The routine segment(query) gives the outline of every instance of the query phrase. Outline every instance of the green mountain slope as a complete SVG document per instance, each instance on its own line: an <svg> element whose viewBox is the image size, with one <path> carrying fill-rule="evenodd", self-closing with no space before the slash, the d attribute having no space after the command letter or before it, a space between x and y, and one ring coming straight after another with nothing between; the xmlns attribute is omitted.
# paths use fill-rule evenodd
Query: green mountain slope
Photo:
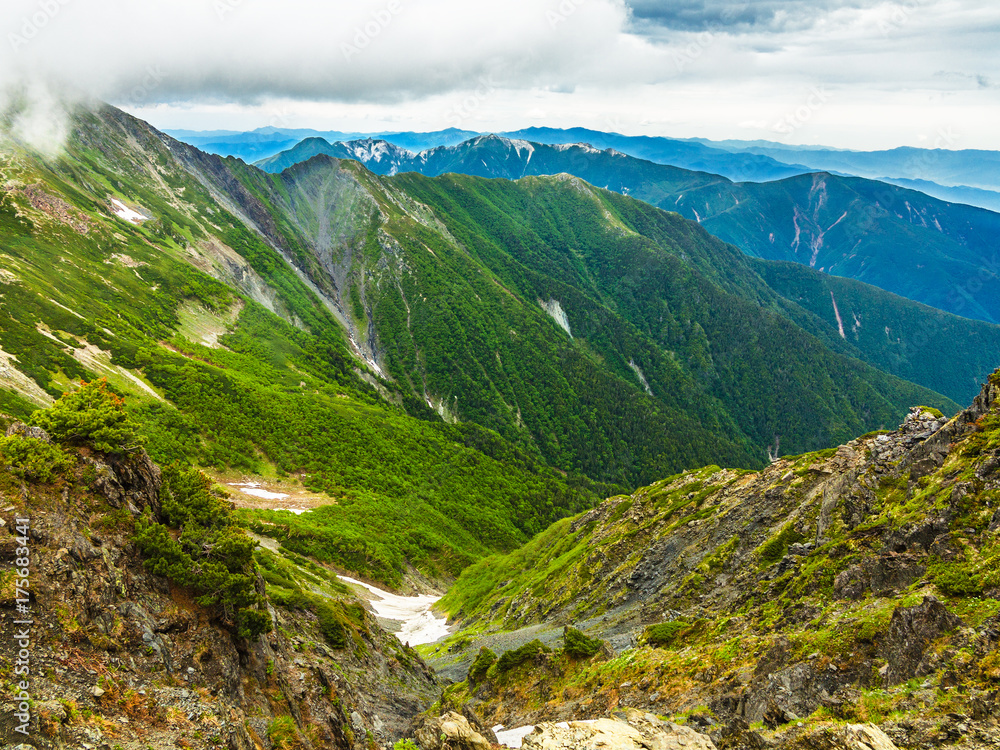
<svg viewBox="0 0 1000 750"><path fill-rule="evenodd" d="M368 141L335 144L323 152L342 156L345 149L376 172L388 175L411 170L434 176L449 172L514 179L529 175L570 173L595 185L629 195L702 223L713 234L751 254L762 258L793 261L837 275L858 279L908 298L969 318L1000 323L1000 279L997 256L1000 215L983 209L941 201L918 192L872 180L825 174L803 174L765 183L734 182L714 174L658 164L611 150L601 151L584 144L550 146L494 136L482 136L458 145L411 154L384 143L377 149ZM293 149L273 159L276 168L299 158ZM316 152L303 148L301 158Z"/></svg>
<svg viewBox="0 0 1000 750"><path fill-rule="evenodd" d="M906 400L898 382L835 353L787 319L807 314L771 291L737 251L715 240L689 222L570 179L548 178L513 183L446 176L431 181L411 174L381 179L346 162L320 156L270 177L249 168L239 171L244 187L296 230L325 271L314 283L336 290L356 338L399 383L406 383L446 416L474 420L538 449L549 462L603 479L627 484L698 463L711 452L728 454L727 463L755 461L779 435L783 445L817 447L891 420L892 404ZM803 419L778 405L791 396L808 405ZM359 215L373 217L364 233L357 228Z"/></svg>
<svg viewBox="0 0 1000 750"><path fill-rule="evenodd" d="M397 585L408 563L445 579L488 551L513 548L557 518L579 511L609 492L706 463L759 467L775 440L785 452L818 448L897 421L912 402L954 411L955 402L861 363L850 343L830 334L817 315L771 289L746 257L682 218L566 177L507 182L464 177L376 176L356 163L321 156L276 175L186 146L114 109L79 115L66 153L51 160L14 148L4 156L3 407L20 415L57 395L74 379L107 376L143 421L154 458L296 478L309 490L327 493L337 504L297 520L265 513L256 521L303 551Z"/></svg>
<svg viewBox="0 0 1000 750"><path fill-rule="evenodd" d="M825 337L833 335L857 349L859 357L881 369L946 394L957 400L969 401L977 394L983 381L997 364L1000 350L1000 326L963 318L905 299L852 279L816 273L798 263L759 260L752 265L773 290L816 315L821 324L815 328L806 321L800 322L805 328Z"/></svg>
<svg viewBox="0 0 1000 750"><path fill-rule="evenodd" d="M590 505L605 489L549 469L538 459L474 424L451 425L414 418L398 405L414 399L385 381L373 389L331 311L282 257L296 248L274 249L244 225L174 158L162 137L147 126L108 108L97 114L82 114L65 155L49 160L12 147L3 154L4 193L0 211L3 253L0 280L0 343L4 364L0 379L4 410L22 417L69 387L72 380L105 377L127 400L147 435L155 459L193 462L208 467L297 476L306 487L328 493L337 503L322 534L326 559L395 585L408 563L446 578L490 548L512 548L556 517ZM151 218L138 225L116 217L114 199Z"/></svg>

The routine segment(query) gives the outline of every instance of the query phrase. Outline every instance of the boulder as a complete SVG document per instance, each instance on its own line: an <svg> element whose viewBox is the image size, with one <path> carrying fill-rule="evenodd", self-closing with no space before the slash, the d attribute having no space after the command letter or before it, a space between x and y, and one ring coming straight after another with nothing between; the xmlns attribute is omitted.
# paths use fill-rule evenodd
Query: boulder
<svg viewBox="0 0 1000 750"><path fill-rule="evenodd" d="M17 436L41 441L46 443L50 443L51 439L48 433L41 428L26 425L20 422L15 422L9 426L6 432L6 437L10 437Z"/></svg>
<svg viewBox="0 0 1000 750"><path fill-rule="evenodd" d="M491 750L491 744L483 735L473 729L465 717L455 712L449 712L440 717L432 717L418 716L413 725L413 735L422 750Z"/></svg>
<svg viewBox="0 0 1000 750"><path fill-rule="evenodd" d="M906 588L926 573L926 566L920 558L912 555L884 555L879 557L869 558L848 568L836 576L834 583L834 593L839 598L856 600L862 598L867 591L879 596L895 593Z"/></svg>
<svg viewBox="0 0 1000 750"><path fill-rule="evenodd" d="M88 459L97 474L93 484L94 489L104 496L113 507L121 508L127 505L135 512L140 512L147 507L151 509L155 517L159 517L160 509L159 491L162 484L161 470L151 459L143 448L133 453L108 455L102 460L98 458Z"/></svg>
<svg viewBox="0 0 1000 750"><path fill-rule="evenodd" d="M812 750L899 750L890 738L878 727L872 724L859 725L855 724L849 724L843 727L833 730L825 728L807 734L799 738L795 746Z"/></svg>
<svg viewBox="0 0 1000 750"><path fill-rule="evenodd" d="M898 684L921 674L921 666L927 646L937 638L963 624L962 620L947 610L935 597L925 596L921 604L906 608L898 607L894 612L882 648L882 656L888 661L884 680L887 686Z"/></svg>

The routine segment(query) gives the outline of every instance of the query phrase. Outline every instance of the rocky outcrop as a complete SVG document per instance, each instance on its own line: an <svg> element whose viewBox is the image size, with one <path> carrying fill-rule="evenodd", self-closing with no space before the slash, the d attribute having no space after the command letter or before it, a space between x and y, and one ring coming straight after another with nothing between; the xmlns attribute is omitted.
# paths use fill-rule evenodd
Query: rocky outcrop
<svg viewBox="0 0 1000 750"><path fill-rule="evenodd" d="M20 422L15 422L10 425L6 431L6 437L18 436L30 439L39 440L48 443L52 441L49 435L43 428L26 425Z"/></svg>
<svg viewBox="0 0 1000 750"><path fill-rule="evenodd" d="M160 504L159 493L162 482L160 469L151 459L143 448L132 453L97 456L88 458L96 473L94 488L107 499L112 506L119 509L127 505L134 514L148 507L156 518L160 516Z"/></svg>
<svg viewBox="0 0 1000 750"><path fill-rule="evenodd" d="M132 538L135 522L146 509L159 510L160 471L143 452L119 456L81 455L73 471L50 485L28 485L0 511L0 565L10 569L19 554L15 518L30 518L31 576L31 715L28 738L34 750L122 747L269 750L280 746L317 749L364 750L389 747L407 733L412 716L427 707L438 694L436 680L417 654L384 630L355 600L343 596L335 602L354 611L355 627L340 649L328 645L315 614L305 609L270 607L274 629L253 641L241 638L219 608L199 606L190 592L147 570ZM0 643L15 642L13 588L0 586ZM14 745L23 739L11 717L11 694L0 693L0 747Z"/></svg>
<svg viewBox="0 0 1000 750"><path fill-rule="evenodd" d="M872 724L850 724L837 729L823 728L808 731L796 739L793 746L798 750L899 750L896 744L878 727Z"/></svg>
<svg viewBox="0 0 1000 750"><path fill-rule="evenodd" d="M905 589L926 573L926 561L922 558L910 555L892 555L866 559L858 564L851 566L836 576L834 583L834 592L839 598L857 600L869 593L879 596L891 595Z"/></svg>
<svg viewBox="0 0 1000 750"><path fill-rule="evenodd" d="M882 729L901 747L932 746L967 731L978 738L969 748L990 747L1000 713L996 648L1000 635L991 601L1000 589L1000 568L995 533L1000 527L1000 375L996 373L970 408L947 421L928 408L914 408L897 431L868 434L836 449L780 459L757 473L710 467L680 475L607 502L567 524L565 534L550 532L551 558L567 562L542 575L534 561L546 559L546 550L533 549L530 570L514 557L493 561L500 584L464 606L514 643L567 622L622 649L608 669L575 664L558 652L525 668L505 684L484 680L474 692L486 720L511 726L593 717L627 704L663 715L688 713L692 706L708 706L705 727L723 750L883 748L887 738L858 730L851 736L815 731L818 714L844 722L869 721L872 690L885 700ZM637 643L651 648L627 653Z"/></svg>
<svg viewBox="0 0 1000 750"><path fill-rule="evenodd" d="M413 735L422 750L491 750L493 744L472 727L466 717L455 712L449 712L440 717L418 717L413 726Z"/></svg>
<svg viewBox="0 0 1000 750"><path fill-rule="evenodd" d="M962 625L962 620L950 612L934 597L926 596L921 604L911 607L897 608L893 614L883 648L883 655L887 662L885 681L886 685L895 685L922 674L923 659L928 647L934 640Z"/></svg>
<svg viewBox="0 0 1000 750"><path fill-rule="evenodd" d="M590 722L572 722L560 724L546 723L536 726L534 731L524 738L522 746L526 750L580 750L584 749L619 750L717 750L711 738L686 727L661 721L657 716L632 709L627 710L616 719L603 718Z"/></svg>

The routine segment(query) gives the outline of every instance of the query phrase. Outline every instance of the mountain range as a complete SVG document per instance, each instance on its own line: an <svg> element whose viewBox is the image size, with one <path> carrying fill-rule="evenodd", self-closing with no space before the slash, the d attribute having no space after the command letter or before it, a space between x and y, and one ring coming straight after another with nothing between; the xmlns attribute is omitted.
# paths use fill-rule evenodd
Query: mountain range
<svg viewBox="0 0 1000 750"><path fill-rule="evenodd" d="M498 134L502 136L550 145L585 143L603 150L611 148L628 155L658 163L717 174L734 181L769 181L820 170L843 176L858 176L916 189L941 200L972 205L995 211L1000 210L1000 173L997 151L905 148L870 152L791 145L766 141L714 141L698 138L685 139L624 135L581 128L532 127ZM170 131L176 138L218 155L234 155L250 162L273 156L306 139L317 137L333 142L372 138L384 140L400 148L416 151L454 145L484 134L452 128L430 133L351 133L270 127L245 133L229 132ZM937 140L947 146L957 141L956 135L941 133Z"/></svg>
<svg viewBox="0 0 1000 750"><path fill-rule="evenodd" d="M450 172L514 179L527 175L568 173L605 188L640 199L699 222L710 232L755 257L801 263L835 275L858 279L906 297L954 313L991 322L1000 321L1000 278L997 258L1000 215L973 207L943 202L924 194L876 181L815 173L762 183L735 183L717 175L667 166L580 144L550 146L494 136L482 136L453 147L441 147L416 154L396 147L385 141L368 139L334 144L312 138L258 165L273 173L319 154L355 159L382 175L413 171L434 176Z"/></svg>
<svg viewBox="0 0 1000 750"><path fill-rule="evenodd" d="M842 287L812 271L805 278L757 262L679 216L566 176L500 181L467 176L376 175L357 163L319 156L276 175L187 146L114 109L80 114L66 153L55 160L17 151L6 164L4 323L0 343L8 362L5 402L18 416L58 395L71 379L104 375L136 398L154 458L301 476L310 488L343 497L339 537L323 536L324 553L387 581L399 582L407 559L440 576L459 569L483 550L508 547L607 491L593 481L626 488L705 462L759 467L770 450L813 450L898 421L912 402L954 411L1000 357L999 329L904 302L869 287ZM353 545L375 508L400 507L389 524L407 524L418 506L397 505L406 496L427 505L425 537L386 541L362 563ZM425 480L450 462L466 465L427 493ZM486 469L517 478L502 489L485 481ZM939 367L966 352L960 367ZM480 490L460 489L475 476Z"/></svg>
<svg viewBox="0 0 1000 750"><path fill-rule="evenodd" d="M188 145L115 108L77 109L62 152L41 154L10 133L0 147L0 515L0 557L14 563L30 546L39 671L32 684L32 730L55 746L347 748L443 749L487 746L492 724L590 718L630 706L619 724L705 747L841 750L845 723L878 722L865 730L881 750L971 736L974 750L996 743L998 553L996 549L1000 327L991 321L994 278L965 287L966 318L830 271L889 277L894 262L913 296L988 263L995 215L871 181L821 173L745 184L596 148L484 136L416 154L381 140L299 142L301 159L263 168ZM438 592L457 632L442 642L413 649L390 636L359 595L357 579L402 593ZM13 612L25 584L3 577L0 607ZM309 501L296 513L261 482ZM2 743L19 741L10 720L0 723ZM842 252L851 231L858 255Z"/></svg>

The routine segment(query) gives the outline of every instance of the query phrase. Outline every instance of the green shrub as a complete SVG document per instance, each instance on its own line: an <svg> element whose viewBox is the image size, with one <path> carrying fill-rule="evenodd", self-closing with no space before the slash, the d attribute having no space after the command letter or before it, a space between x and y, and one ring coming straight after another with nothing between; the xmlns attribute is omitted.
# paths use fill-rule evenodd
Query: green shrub
<svg viewBox="0 0 1000 750"><path fill-rule="evenodd" d="M499 657L497 664L497 670L500 674L505 673L543 653L551 653L552 649L546 646L539 640L536 639L523 645L517 649L508 651Z"/></svg>
<svg viewBox="0 0 1000 750"><path fill-rule="evenodd" d="M412 740L408 739L402 739L394 743L393 750L419 750L419 748Z"/></svg>
<svg viewBox="0 0 1000 750"><path fill-rule="evenodd" d="M794 529L792 525L788 524L776 535L762 544L757 551L758 560L761 568L765 568L777 562L784 557L790 544L801 542L805 537Z"/></svg>
<svg viewBox="0 0 1000 750"><path fill-rule="evenodd" d="M984 582L982 576L973 575L960 564L947 564L941 566L933 579L935 585L945 593L951 596L972 596L982 593Z"/></svg>
<svg viewBox="0 0 1000 750"><path fill-rule="evenodd" d="M647 644L659 648L667 648L673 645L680 634L690 629L691 623L679 620L675 620L664 623L648 626L644 633L644 639Z"/></svg>
<svg viewBox="0 0 1000 750"><path fill-rule="evenodd" d="M344 649L347 644L347 631L335 607L326 601L316 602L314 610L319 622L320 629L326 641L333 649Z"/></svg>
<svg viewBox="0 0 1000 750"><path fill-rule="evenodd" d="M13 436L0 438L0 465L22 479L47 483L74 466L74 460L57 446L42 441L15 435Z"/></svg>
<svg viewBox="0 0 1000 750"><path fill-rule="evenodd" d="M137 522L134 539L146 559L145 564L149 570L195 591L197 604L216 608L223 619L233 623L240 637L254 638L271 629L271 621L266 609L264 598L257 591L253 551L256 544L234 521L228 506L212 487L211 481L197 470L181 470L174 465L164 471L161 492L164 518L170 526L182 530L176 540L166 525L156 522L148 514Z"/></svg>
<svg viewBox="0 0 1000 750"><path fill-rule="evenodd" d="M138 433L138 427L126 411L123 399L107 389L106 379L88 383L82 382L78 390L66 393L48 409L37 411L32 415L32 423L46 430L57 442L73 445L88 445L103 453L119 453L137 450L143 442Z"/></svg>
<svg viewBox="0 0 1000 750"><path fill-rule="evenodd" d="M490 667L497 662L497 657L495 653L486 647L482 647L472 664L469 670L468 677L471 682L481 682L485 677Z"/></svg>
<svg viewBox="0 0 1000 750"><path fill-rule="evenodd" d="M602 643L599 639L595 639L588 636L579 630L569 626L565 626L563 636L565 653L572 658L590 658L600 651Z"/></svg>

